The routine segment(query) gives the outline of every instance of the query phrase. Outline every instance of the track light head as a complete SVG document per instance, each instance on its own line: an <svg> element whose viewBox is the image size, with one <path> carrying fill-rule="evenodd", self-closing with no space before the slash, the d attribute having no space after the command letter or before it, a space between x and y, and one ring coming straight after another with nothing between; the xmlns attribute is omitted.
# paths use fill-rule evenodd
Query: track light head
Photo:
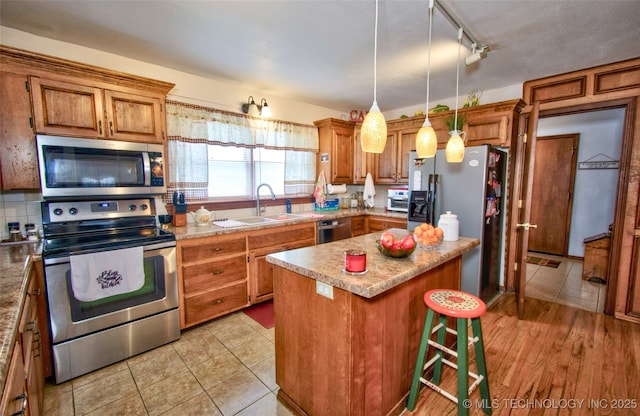
<svg viewBox="0 0 640 416"><path fill-rule="evenodd" d="M487 56L487 52L489 51L489 47L485 45L478 47L475 43L472 46L472 54L465 58L465 64L468 66L473 64L479 61Z"/></svg>

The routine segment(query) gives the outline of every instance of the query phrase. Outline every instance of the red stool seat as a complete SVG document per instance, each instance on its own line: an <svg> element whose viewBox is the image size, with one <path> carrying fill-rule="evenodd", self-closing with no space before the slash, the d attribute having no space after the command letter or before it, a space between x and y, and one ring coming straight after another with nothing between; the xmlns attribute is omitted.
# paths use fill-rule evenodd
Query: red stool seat
<svg viewBox="0 0 640 416"><path fill-rule="evenodd" d="M457 318L466 318L470 319L482 316L486 311L486 305L482 300L475 296L468 293L450 289L434 289L425 293L424 297L424 301L427 307L440 314Z"/></svg>

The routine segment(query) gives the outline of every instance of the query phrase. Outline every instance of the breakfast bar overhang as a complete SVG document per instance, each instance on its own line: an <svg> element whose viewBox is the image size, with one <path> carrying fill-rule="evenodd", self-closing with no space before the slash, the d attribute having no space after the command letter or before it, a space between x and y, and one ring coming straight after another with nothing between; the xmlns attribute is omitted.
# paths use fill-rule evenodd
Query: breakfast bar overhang
<svg viewBox="0 0 640 416"><path fill-rule="evenodd" d="M461 255L479 244L478 239L462 238L454 242L444 242L435 250L416 249L409 257L400 259L386 257L377 250L375 244L380 234L374 233L331 243L276 253L266 257L273 266L274 289L276 362L276 382L279 387L278 398L298 414L319 416L356 415L370 416L400 414L406 405L426 311L423 299L424 292L434 288L460 289ZM352 249L367 250L367 272L361 275L344 273L344 251ZM392 230L398 234L408 230Z"/></svg>

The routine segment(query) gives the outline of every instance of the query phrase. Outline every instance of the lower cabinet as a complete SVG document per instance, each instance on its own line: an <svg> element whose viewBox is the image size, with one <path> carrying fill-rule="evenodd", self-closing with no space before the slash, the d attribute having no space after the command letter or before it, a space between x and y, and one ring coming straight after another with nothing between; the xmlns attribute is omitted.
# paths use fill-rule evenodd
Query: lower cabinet
<svg viewBox="0 0 640 416"><path fill-rule="evenodd" d="M177 242L178 277L179 281L181 328L184 329L202 323L248 306L246 237L244 233L224 236L216 236L183 240Z"/></svg>
<svg viewBox="0 0 640 416"><path fill-rule="evenodd" d="M18 414L25 414L33 416L42 414L44 399L45 367L43 361L43 353L48 347L48 336L46 332L42 332L40 328L46 328L47 324L39 320L40 313L39 308L46 307L43 301L45 292L39 284L42 280L42 276L37 276L40 269L35 262L28 280L27 290L22 308L11 359L8 370L1 406L3 416Z"/></svg>
<svg viewBox="0 0 640 416"><path fill-rule="evenodd" d="M366 216L355 216L351 218L351 233L352 237L363 235L367 233L366 220Z"/></svg>
<svg viewBox="0 0 640 416"><path fill-rule="evenodd" d="M368 233L383 231L392 228L396 228L407 229L407 220L405 219L396 218L381 216L367 216Z"/></svg>
<svg viewBox="0 0 640 416"><path fill-rule="evenodd" d="M251 303L257 303L273 298L273 265L266 261L266 256L273 253L283 251L314 245L316 240L315 237L315 222L312 222L262 230L258 232L253 232L248 235L250 294L250 299Z"/></svg>

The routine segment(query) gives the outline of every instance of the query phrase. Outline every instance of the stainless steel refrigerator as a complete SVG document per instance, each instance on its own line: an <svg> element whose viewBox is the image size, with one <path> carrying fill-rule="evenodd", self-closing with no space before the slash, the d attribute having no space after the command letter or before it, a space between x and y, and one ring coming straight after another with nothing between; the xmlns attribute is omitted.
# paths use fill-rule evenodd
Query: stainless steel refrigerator
<svg viewBox="0 0 640 416"><path fill-rule="evenodd" d="M410 152L410 157L408 229L412 230L423 221L436 225L440 215L449 211L458 216L460 236L480 239L480 245L463 254L461 290L478 296L485 301L491 300L498 292L503 259L504 223L507 153L494 147L483 145L466 148L463 163L447 163L444 150L439 150L434 158L418 159L415 151Z"/></svg>

